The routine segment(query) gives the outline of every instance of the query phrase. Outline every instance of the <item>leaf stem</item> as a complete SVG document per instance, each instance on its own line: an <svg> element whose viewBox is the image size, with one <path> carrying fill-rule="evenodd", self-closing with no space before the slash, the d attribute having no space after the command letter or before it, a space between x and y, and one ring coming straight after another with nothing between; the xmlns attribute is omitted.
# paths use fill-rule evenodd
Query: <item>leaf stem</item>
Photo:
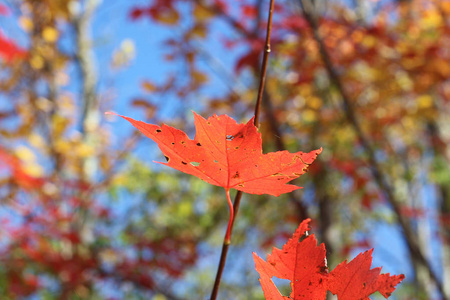
<svg viewBox="0 0 450 300"><path fill-rule="evenodd" d="M234 209L233 204L230 197L229 190L230 189L225 189L226 193L227 201L229 206L230 212L229 220L226 233L224 240L224 244L228 244L229 245L231 241L231 229L233 224L234 216Z"/></svg>
<svg viewBox="0 0 450 300"><path fill-rule="evenodd" d="M234 206L237 204L236 212L237 211L239 204L241 196L238 195L243 193L239 191L236 195L234 205L233 204L229 193L229 189L225 189L226 193L227 200L229 207L230 211L230 215L227 229L222 247L221 255L215 281L211 295L211 300L216 300L220 284L221 278L225 264L226 259L229 246L231 242L231 235L234 222L234 214L235 210Z"/></svg>
<svg viewBox="0 0 450 300"><path fill-rule="evenodd" d="M218 268L210 300L216 300L224 267L225 265L227 254L231 240L231 236L235 218L239 208L241 198L243 193L239 190L235 197L234 204L232 204L229 192L229 189L225 189L226 191L227 199L230 210L230 216L223 244ZM272 19L274 7L274 0L270 0L270 6L267 25L265 45L265 50L263 56L257 100L255 105L254 120L254 125L259 128L259 122L260 110L265 83L268 60L270 52L271 52L270 41L272 25Z"/></svg>

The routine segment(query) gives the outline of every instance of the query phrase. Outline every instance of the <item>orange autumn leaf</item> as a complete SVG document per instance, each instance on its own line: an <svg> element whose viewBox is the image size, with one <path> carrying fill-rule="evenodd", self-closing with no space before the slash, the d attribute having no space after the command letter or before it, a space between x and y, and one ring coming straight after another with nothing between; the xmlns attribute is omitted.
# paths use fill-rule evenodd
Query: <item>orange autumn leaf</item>
<svg viewBox="0 0 450 300"><path fill-rule="evenodd" d="M267 257L267 262L253 252L256 269L261 277L260 281L266 300L283 300L292 299L296 300L305 299L325 300L327 290L338 296L339 300L369 299L368 296L378 291L387 299L395 289L395 286L404 279L404 275L380 274L381 268L370 269L372 261L372 249L360 254L350 262L345 261L338 265L333 271L329 272L326 261L326 251L323 243L318 246L314 234L307 235L310 219L306 219L301 223L291 239L285 244L281 250L276 248ZM292 292L289 297L281 295L273 282L271 277L277 277L281 279L287 279L291 281Z"/></svg>
<svg viewBox="0 0 450 300"><path fill-rule="evenodd" d="M262 154L262 140L252 119L245 124L239 124L227 115L214 115L206 120L194 112L196 131L195 139L191 140L184 132L164 124L161 126L150 124L127 117L120 116L128 121L145 135L157 143L167 160L164 164L178 170L198 177L211 184L223 187L227 190L232 188L251 194L267 194L277 196L300 188L286 183L305 173L308 167L322 150L318 149L307 153L300 152L292 153L285 151L272 152L267 154Z"/></svg>

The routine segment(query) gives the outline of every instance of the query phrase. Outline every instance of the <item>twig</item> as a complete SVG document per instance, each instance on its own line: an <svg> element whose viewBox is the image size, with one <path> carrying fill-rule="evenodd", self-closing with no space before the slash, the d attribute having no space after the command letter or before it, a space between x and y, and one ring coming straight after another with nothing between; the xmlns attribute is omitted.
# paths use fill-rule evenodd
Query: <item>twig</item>
<svg viewBox="0 0 450 300"><path fill-rule="evenodd" d="M263 55L263 59L261 68L260 81L259 85L257 101L255 107L255 117L254 122L255 126L259 127L259 121L260 109L263 96L266 77L267 66L269 55L271 51L270 41L272 25L272 18L274 6L274 0L271 0L267 26L267 31L265 43L265 50Z"/></svg>
<svg viewBox="0 0 450 300"><path fill-rule="evenodd" d="M324 43L319 34L317 19L315 15L313 5L310 0L300 0L302 5L302 11L305 18L312 30L314 38L318 44L321 57L323 61L329 77L331 81L337 88L341 96L343 103L346 117L352 126L368 156L372 174L378 186L382 190L396 215L399 223L404 233L405 238L411 257L414 259L428 271L430 278L434 281L442 296L446 299L448 299L444 292L442 284L426 259L421 250L415 237L415 234L407 220L402 214L398 199L395 196L392 188L386 180L381 167L375 157L375 153L369 141L368 137L364 134L357 118L349 96L346 91L340 77L335 69Z"/></svg>
<svg viewBox="0 0 450 300"><path fill-rule="evenodd" d="M258 26L257 26L251 31L242 26L239 22L228 15L219 7L213 5L211 6L204 5L199 2L196 3L202 7L202 8L220 16L226 22L232 27L234 28L246 38L254 39L256 37ZM267 120L273 133L280 138L275 140L276 147L280 151L286 149L282 140L282 134L279 128L278 122L275 117L273 113L272 105L269 97L266 91L264 91L262 99L262 105L264 105ZM300 220L308 218L307 208L301 201L301 200L296 197L294 193L289 193L289 200L296 206ZM258 1L255 5L259 6L262 1ZM261 73L261 69L258 69L257 72ZM258 14L257 18L260 19L260 14ZM260 116L257 112L256 116Z"/></svg>
<svg viewBox="0 0 450 300"><path fill-rule="evenodd" d="M226 234L224 240L218 269L210 300L215 300L217 296L223 271L225 265L228 249L231 242L231 236L234 223L239 207L241 198L243 193L240 191L238 191L235 197L233 208L230 207L230 217L229 226ZM255 105L255 112L254 125L259 127L260 106L262 101L268 60L271 49L270 46L270 40L272 24L272 20L274 4L274 0L270 0L270 6L266 33L265 48L261 69L260 79L258 93L257 101ZM227 190L227 198L229 202L229 194Z"/></svg>

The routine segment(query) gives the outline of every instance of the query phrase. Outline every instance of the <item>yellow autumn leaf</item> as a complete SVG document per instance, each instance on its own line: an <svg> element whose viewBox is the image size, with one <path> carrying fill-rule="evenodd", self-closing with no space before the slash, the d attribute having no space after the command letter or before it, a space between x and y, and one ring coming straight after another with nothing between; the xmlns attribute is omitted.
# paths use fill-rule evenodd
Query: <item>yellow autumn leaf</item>
<svg viewBox="0 0 450 300"><path fill-rule="evenodd" d="M42 175L43 173L43 169L36 161L36 156L34 152L29 148L25 146L21 145L21 146L16 147L14 152L17 157L24 163L22 167L22 170L27 174L31 176L38 177Z"/></svg>
<svg viewBox="0 0 450 300"><path fill-rule="evenodd" d="M28 136L28 140L31 146L32 146L37 149L44 149L47 144L42 136L35 133L33 133Z"/></svg>
<svg viewBox="0 0 450 300"><path fill-rule="evenodd" d="M146 80L141 83L141 86L145 92L149 92L150 93L156 91L157 89L156 85L151 82L147 80Z"/></svg>
<svg viewBox="0 0 450 300"><path fill-rule="evenodd" d="M406 131L408 131L412 132L414 129L414 124L416 123L414 119L415 118L413 118L409 116L406 116L401 119L401 123Z"/></svg>
<svg viewBox="0 0 450 300"><path fill-rule="evenodd" d="M19 26L26 32L31 32L33 30L34 26L34 25L31 19L27 17L23 16L22 15L19 19Z"/></svg>
<svg viewBox="0 0 450 300"><path fill-rule="evenodd" d="M105 155L101 155L99 158L99 164L100 168L102 171L106 171L110 170L111 166L111 162L107 156Z"/></svg>
<svg viewBox="0 0 450 300"><path fill-rule="evenodd" d="M49 100L48 99L43 97L39 97L36 101L36 107L40 110L44 112L50 112L53 106L53 103Z"/></svg>
<svg viewBox="0 0 450 300"><path fill-rule="evenodd" d="M207 32L206 27L202 24L198 24L192 28L188 34L189 37L194 38L206 38Z"/></svg>
<svg viewBox="0 0 450 300"><path fill-rule="evenodd" d="M373 47L377 44L377 39L373 36L369 35L362 37L362 45L368 48L372 48Z"/></svg>
<svg viewBox="0 0 450 300"><path fill-rule="evenodd" d="M35 54L30 58L30 64L33 69L38 70L42 69L44 65L44 60L42 56Z"/></svg>
<svg viewBox="0 0 450 300"><path fill-rule="evenodd" d="M298 93L303 96L306 97L312 94L313 93L312 86L308 84L301 84L298 89Z"/></svg>
<svg viewBox="0 0 450 300"><path fill-rule="evenodd" d="M42 33L42 37L48 42L54 42L57 40L59 36L59 32L55 28L48 26L47 26L43 29Z"/></svg>
<svg viewBox="0 0 450 300"><path fill-rule="evenodd" d="M429 10L424 13L424 15L423 19L421 19L419 23L421 28L428 29L432 28L436 28L442 25L443 22L441 14L438 11L434 10Z"/></svg>
<svg viewBox="0 0 450 300"><path fill-rule="evenodd" d="M124 186L126 183L128 179L125 175L119 174L113 178L112 185L115 186Z"/></svg>
<svg viewBox="0 0 450 300"><path fill-rule="evenodd" d="M67 119L60 115L56 115L56 113L52 118L52 126L54 135L57 136L57 137L62 135L66 128L69 122Z"/></svg>
<svg viewBox="0 0 450 300"><path fill-rule="evenodd" d="M84 158L92 156L94 153L94 148L91 146L85 144L81 144L76 147L76 151L75 151L78 156Z"/></svg>
<svg viewBox="0 0 450 300"><path fill-rule="evenodd" d="M197 84L203 84L207 82L208 82L208 78L204 73L197 71L192 71L191 74L192 80Z"/></svg>
<svg viewBox="0 0 450 300"><path fill-rule="evenodd" d="M322 104L322 100L318 97L313 96L308 99L307 100L308 105L312 108L316 110L321 108Z"/></svg>
<svg viewBox="0 0 450 300"><path fill-rule="evenodd" d="M62 153L67 153L72 150L72 144L65 140L59 139L54 143L54 147L57 152Z"/></svg>
<svg viewBox="0 0 450 300"><path fill-rule="evenodd" d="M24 164L22 167L22 169L27 175L35 177L39 177L43 175L43 168L39 165L36 163L27 163L29 164Z"/></svg>
<svg viewBox="0 0 450 300"><path fill-rule="evenodd" d="M432 107L433 103L433 98L429 95L421 95L416 99L418 108L420 109L424 109Z"/></svg>
<svg viewBox="0 0 450 300"><path fill-rule="evenodd" d="M213 17L215 15L210 10L201 5L196 5L193 10L193 16L199 21L205 21Z"/></svg>
<svg viewBox="0 0 450 300"><path fill-rule="evenodd" d="M308 123L313 122L317 120L317 117L316 112L310 109L306 109L301 113L301 117L304 122Z"/></svg>
<svg viewBox="0 0 450 300"><path fill-rule="evenodd" d="M17 157L21 160L27 162L32 162L36 160L36 157L33 151L29 148L25 146L20 146L16 147L14 152Z"/></svg>
<svg viewBox="0 0 450 300"><path fill-rule="evenodd" d="M169 25L173 25L177 24L180 18L180 17L177 11L173 9L169 9L171 10L165 10L160 12L155 18L158 21L165 24Z"/></svg>

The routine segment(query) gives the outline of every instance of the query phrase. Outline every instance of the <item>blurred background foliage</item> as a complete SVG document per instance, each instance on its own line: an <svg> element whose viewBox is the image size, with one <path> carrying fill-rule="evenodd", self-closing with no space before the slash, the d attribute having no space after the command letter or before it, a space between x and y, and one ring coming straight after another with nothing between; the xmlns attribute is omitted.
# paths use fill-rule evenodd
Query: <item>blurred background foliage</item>
<svg viewBox="0 0 450 300"><path fill-rule="evenodd" d="M156 124L164 123L194 134L191 109L205 116L225 113L244 123L253 115L263 49L268 0L223 1L163 0L104 1L94 0L2 0L0 6L0 298L6 299L207 299L213 282L228 214L224 190L151 162L164 160L153 143L132 130L130 125L102 115L108 109ZM375 266L384 266L384 271L407 276L394 295L398 299L450 299L450 174L449 161L450 37L450 1L438 0L383 1L379 0L335 1L280 0L276 2L270 61L262 111L261 130L265 151L289 150L307 152L321 147L325 149L307 173L293 183L305 188L279 197L245 195L236 220L232 243L219 297L223 299L263 299L250 252L266 253L274 246L280 247L304 218L312 217L314 234L327 245L329 266L374 246Z"/></svg>

